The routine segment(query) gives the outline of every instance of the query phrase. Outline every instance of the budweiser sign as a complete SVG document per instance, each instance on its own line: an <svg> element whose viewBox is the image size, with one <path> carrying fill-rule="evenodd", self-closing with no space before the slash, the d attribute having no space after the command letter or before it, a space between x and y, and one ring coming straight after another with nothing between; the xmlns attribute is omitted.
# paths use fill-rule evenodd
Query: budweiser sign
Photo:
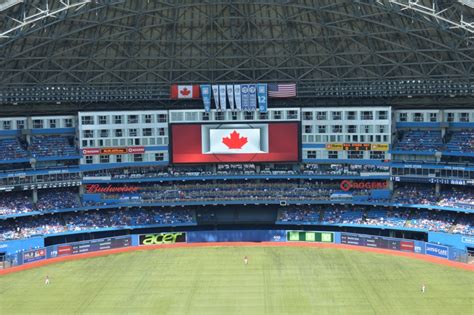
<svg viewBox="0 0 474 315"><path fill-rule="evenodd" d="M125 193L136 192L141 188L134 186L123 186L115 187L111 185L106 186L102 186L97 184L92 184L90 185L86 185L86 192L91 194L98 193Z"/></svg>
<svg viewBox="0 0 474 315"><path fill-rule="evenodd" d="M387 187L387 182L356 182L348 180L345 180L341 182L340 187L343 191L348 191L351 189L386 189Z"/></svg>

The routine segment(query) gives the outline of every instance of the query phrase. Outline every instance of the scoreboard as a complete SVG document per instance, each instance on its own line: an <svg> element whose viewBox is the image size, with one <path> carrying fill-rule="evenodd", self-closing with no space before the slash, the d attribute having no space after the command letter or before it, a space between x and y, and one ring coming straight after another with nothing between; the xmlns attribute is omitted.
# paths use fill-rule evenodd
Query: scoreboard
<svg viewBox="0 0 474 315"><path fill-rule="evenodd" d="M334 241L334 233L330 232L325 232L303 231L287 231L287 240L290 241L316 242L331 243L335 242Z"/></svg>
<svg viewBox="0 0 474 315"><path fill-rule="evenodd" d="M394 239L387 238L378 236L364 235L351 234L345 233L341 233L341 244L346 244L350 245L363 246L367 247L388 249L402 251L414 252L414 241L406 241Z"/></svg>

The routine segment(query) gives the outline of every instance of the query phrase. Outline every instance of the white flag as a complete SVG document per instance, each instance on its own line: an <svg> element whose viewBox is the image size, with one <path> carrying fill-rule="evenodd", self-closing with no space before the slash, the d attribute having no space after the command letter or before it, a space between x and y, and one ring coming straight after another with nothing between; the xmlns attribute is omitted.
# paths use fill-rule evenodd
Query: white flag
<svg viewBox="0 0 474 315"><path fill-rule="evenodd" d="M219 106L219 86L217 85L212 85L213 96L216 107L216 109L217 109L221 108Z"/></svg>
<svg viewBox="0 0 474 315"><path fill-rule="evenodd" d="M227 85L227 94L230 108L231 108L233 111L235 107L234 98L234 86L232 85Z"/></svg>
<svg viewBox="0 0 474 315"><path fill-rule="evenodd" d="M242 109L241 102L241 86L239 85L234 85L234 89L235 105L237 110L241 110Z"/></svg>
<svg viewBox="0 0 474 315"><path fill-rule="evenodd" d="M227 101L226 92L226 85L219 85L219 90L220 102L220 106L222 110L226 110Z"/></svg>

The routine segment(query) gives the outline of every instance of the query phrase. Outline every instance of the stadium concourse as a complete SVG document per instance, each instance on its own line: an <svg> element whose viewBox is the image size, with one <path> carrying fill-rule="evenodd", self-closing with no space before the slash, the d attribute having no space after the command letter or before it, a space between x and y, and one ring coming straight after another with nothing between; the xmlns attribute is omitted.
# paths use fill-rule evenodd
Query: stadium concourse
<svg viewBox="0 0 474 315"><path fill-rule="evenodd" d="M471 0L411 0L186 1L79 0L0 0L0 199L0 268L24 268L59 258L117 249L127 251L145 246L218 242L308 243L337 248L369 248L460 264L474 263L474 7ZM251 269L254 260L237 248L240 257ZM382 309L388 313L401 313L401 309ZM298 309L289 307L286 313L299 313ZM262 256L259 263L276 258ZM455 301L443 304L457 309ZM273 297L267 296L266 305L271 305ZM9 311L20 306L10 303ZM419 312L432 310L426 306Z"/></svg>

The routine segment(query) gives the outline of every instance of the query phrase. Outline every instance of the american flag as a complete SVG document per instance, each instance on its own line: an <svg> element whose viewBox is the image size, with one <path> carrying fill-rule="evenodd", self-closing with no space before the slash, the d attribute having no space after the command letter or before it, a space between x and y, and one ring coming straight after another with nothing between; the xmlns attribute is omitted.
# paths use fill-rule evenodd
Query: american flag
<svg viewBox="0 0 474 315"><path fill-rule="evenodd" d="M296 85L295 83L285 84L274 84L270 83L269 85L268 83L268 96L274 98L281 98L296 97Z"/></svg>

